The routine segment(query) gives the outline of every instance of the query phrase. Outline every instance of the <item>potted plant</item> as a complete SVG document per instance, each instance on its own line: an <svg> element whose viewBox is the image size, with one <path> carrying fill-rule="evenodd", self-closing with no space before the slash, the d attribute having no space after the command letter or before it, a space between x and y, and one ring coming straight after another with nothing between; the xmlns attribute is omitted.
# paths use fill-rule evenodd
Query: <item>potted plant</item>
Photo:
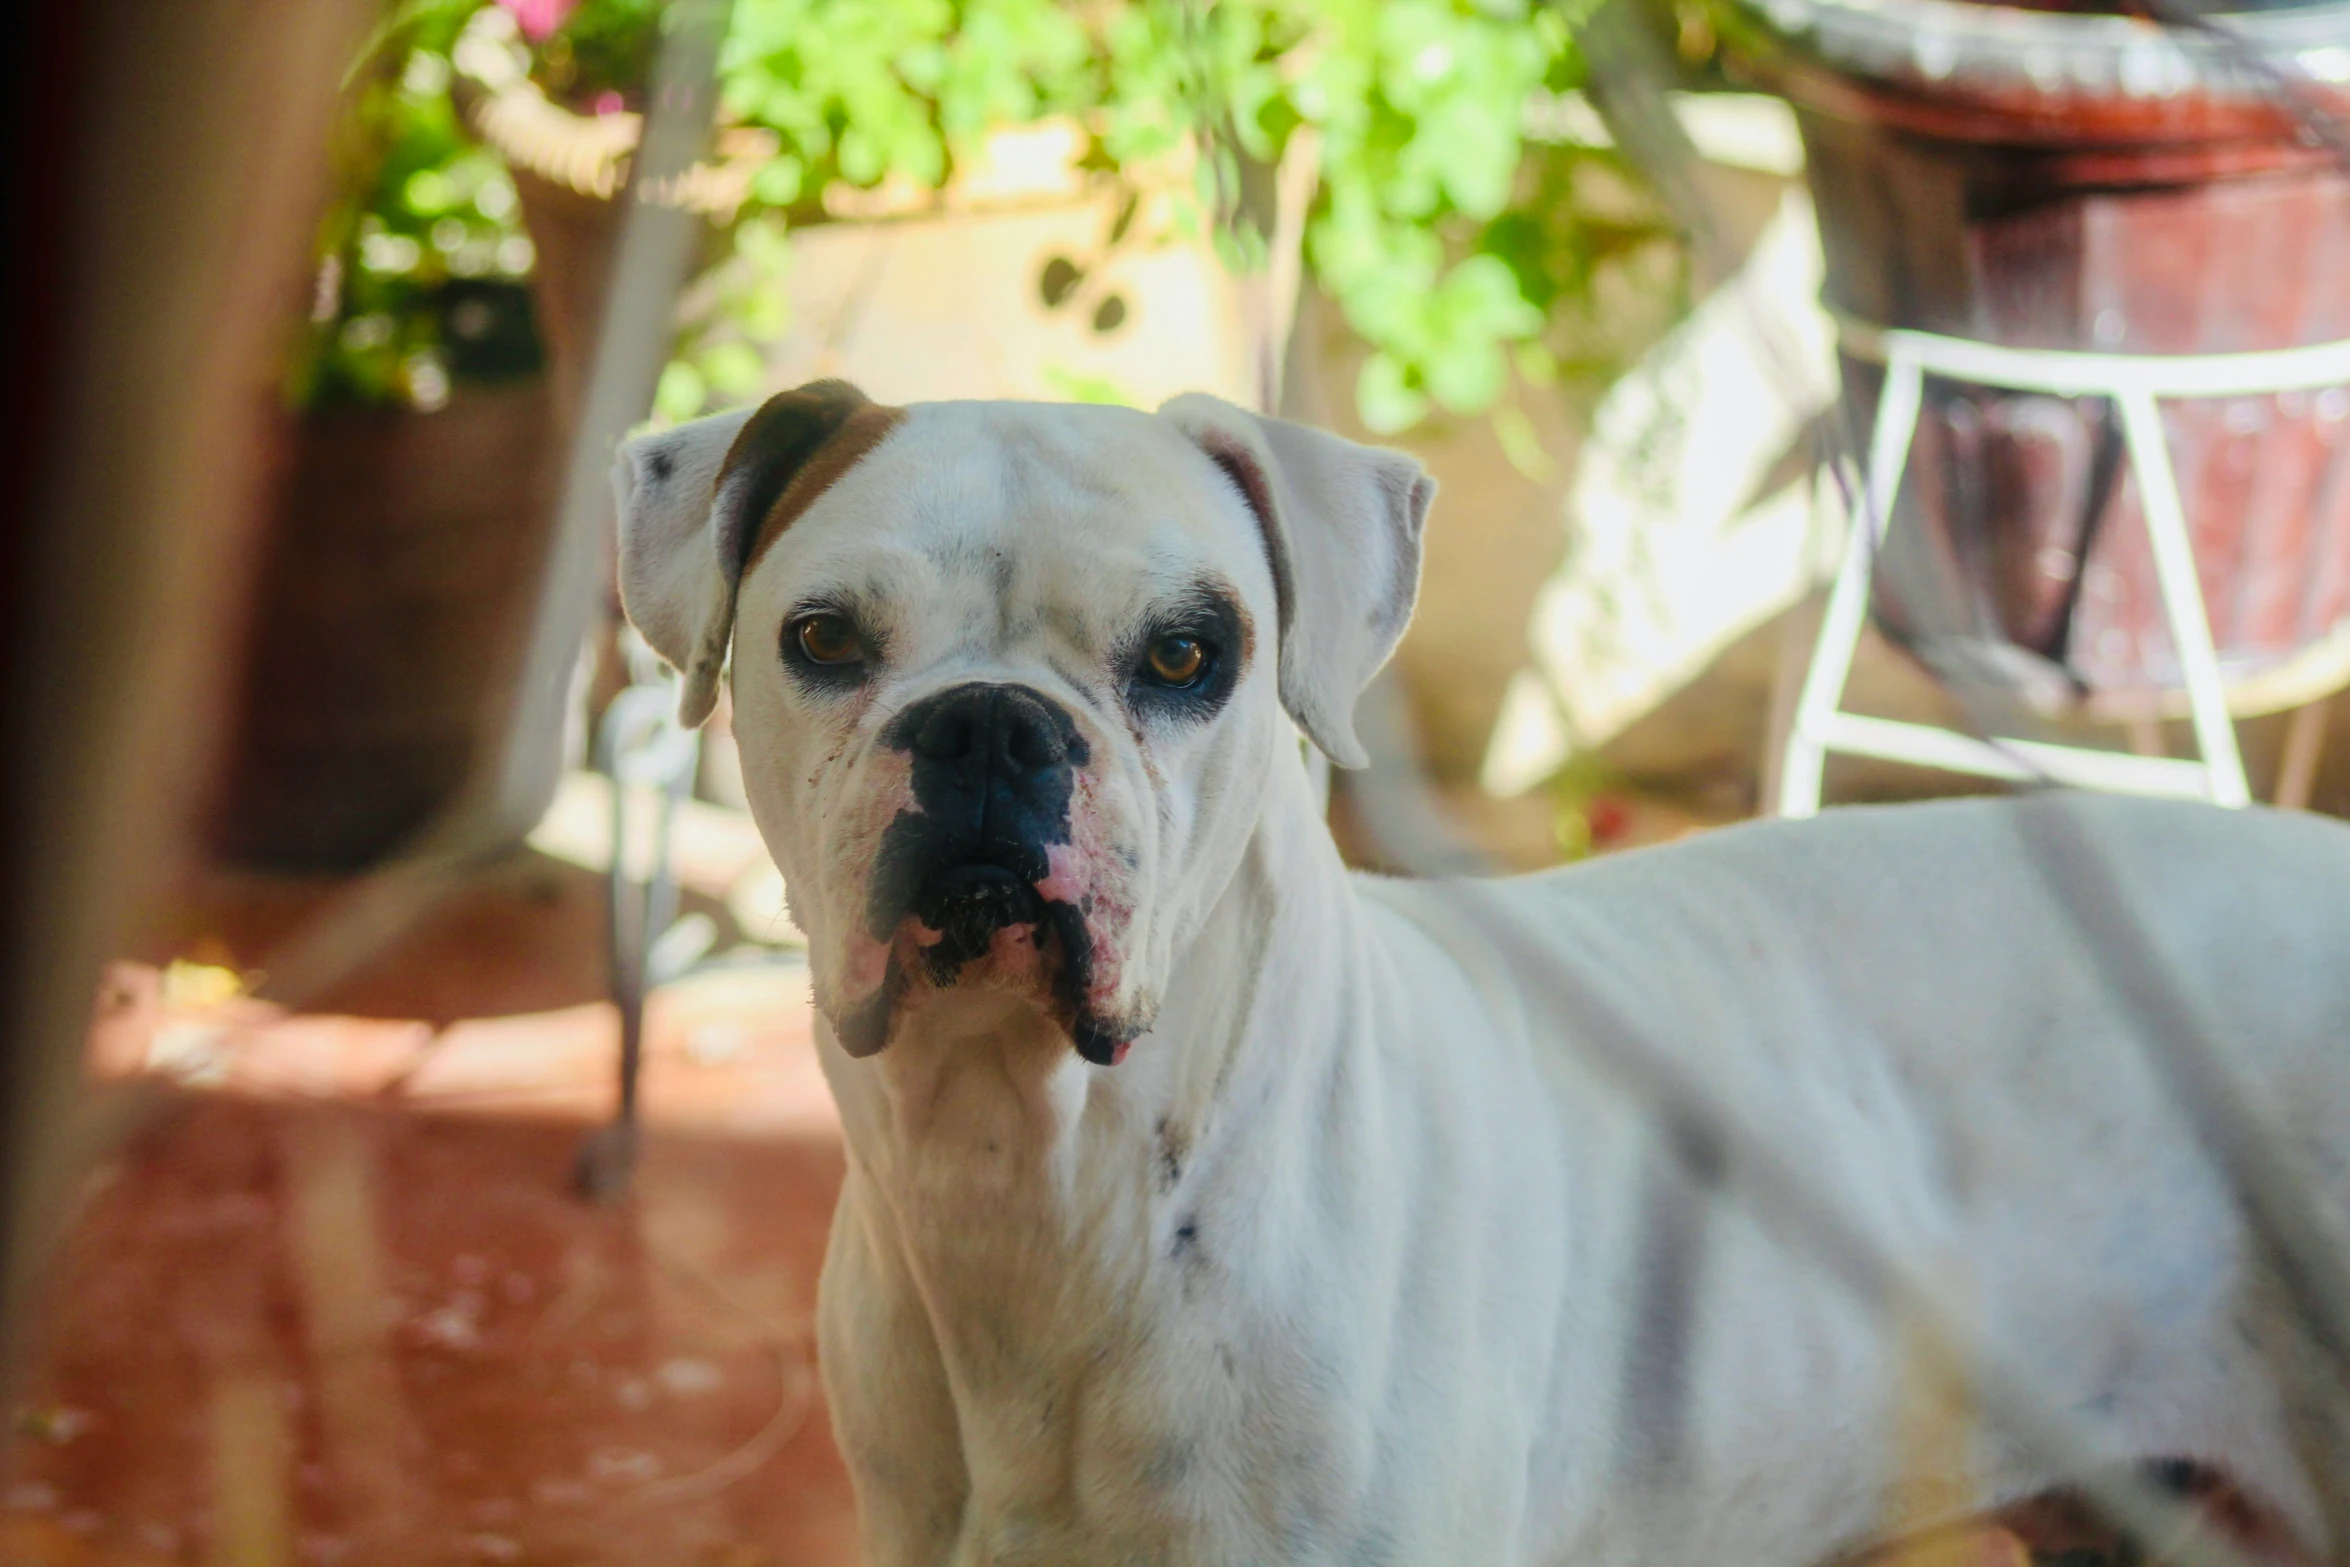
<svg viewBox="0 0 2350 1567"><path fill-rule="evenodd" d="M2065 0L2028 8L1944 0L1734 0L1725 19L1749 66L1798 106L1827 263L1826 302L1850 320L2020 348L2185 356L2286 348L2350 339L2350 171L2338 116L2350 108L2349 5L2325 0L2174 24L2107 2ZM2141 719L2179 710L2179 672L2114 411L2100 398L2065 398L1930 381L1889 550L1936 552L1959 601L1945 608L2036 659L2098 716ZM2350 392L2318 391L2166 403L2163 414L2217 649L2239 713L2302 702L2350 673L2340 632L2350 621ZM1864 431L1876 397L1877 370L1847 357L1846 389Z"/></svg>
<svg viewBox="0 0 2350 1567"><path fill-rule="evenodd" d="M258 578L237 733L216 820L215 841L234 860L280 868L341 871L377 861L426 825L462 785L539 568L559 444L528 283L536 256L506 169L461 126L451 101L448 54L462 16L428 14L393 48L376 49L354 78L335 146L340 192L321 229L316 289L289 370L284 449Z"/></svg>

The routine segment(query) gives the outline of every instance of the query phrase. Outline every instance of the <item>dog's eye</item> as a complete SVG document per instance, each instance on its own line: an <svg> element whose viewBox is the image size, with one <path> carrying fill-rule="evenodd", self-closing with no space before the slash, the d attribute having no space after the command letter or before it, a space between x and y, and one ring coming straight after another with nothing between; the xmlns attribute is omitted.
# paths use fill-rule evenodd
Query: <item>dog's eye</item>
<svg viewBox="0 0 2350 1567"><path fill-rule="evenodd" d="M791 638L798 650L810 663L820 666L843 666L861 661L865 655L864 643L854 624L844 616L827 611L802 616L791 628Z"/></svg>
<svg viewBox="0 0 2350 1567"><path fill-rule="evenodd" d="M1186 688L1197 682L1208 664L1208 653L1205 644L1197 637L1183 633L1169 633L1154 638L1146 651L1145 660L1148 675L1155 683L1172 688Z"/></svg>

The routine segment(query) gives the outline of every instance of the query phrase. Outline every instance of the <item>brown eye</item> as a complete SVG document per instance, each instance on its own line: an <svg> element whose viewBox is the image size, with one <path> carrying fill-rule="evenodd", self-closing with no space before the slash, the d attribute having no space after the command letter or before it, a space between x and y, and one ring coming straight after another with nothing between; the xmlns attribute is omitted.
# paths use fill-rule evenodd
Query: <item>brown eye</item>
<svg viewBox="0 0 2350 1567"><path fill-rule="evenodd" d="M1168 634L1154 639L1147 650L1146 662L1149 675L1157 683L1170 687L1188 687L1199 679L1207 663L1207 650L1198 638L1183 634Z"/></svg>
<svg viewBox="0 0 2350 1567"><path fill-rule="evenodd" d="M864 655L863 643L853 623L843 616L831 613L818 613L803 617L794 624L793 637L800 652L811 663L822 666L837 666L858 662Z"/></svg>

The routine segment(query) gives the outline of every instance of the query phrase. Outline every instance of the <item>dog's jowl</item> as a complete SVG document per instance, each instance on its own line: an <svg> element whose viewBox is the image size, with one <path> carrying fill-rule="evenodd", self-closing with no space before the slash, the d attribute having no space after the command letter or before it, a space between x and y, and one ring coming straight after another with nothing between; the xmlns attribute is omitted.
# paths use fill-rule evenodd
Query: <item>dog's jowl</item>
<svg viewBox="0 0 2350 1567"><path fill-rule="evenodd" d="M2068 795L1835 812L1467 889L1351 875L1324 825L1298 737L1344 766L1366 761L1352 712L1409 617L1432 489L1414 461L1193 395L1159 410L956 402L889 409L828 383L630 443L620 458L623 596L643 635L682 672L682 713L698 722L727 681L749 799L809 941L821 1060L840 1108L849 1160L818 1304L823 1377L873 1567L1289 1567L1808 1566L1869 1544L1898 1481L1911 1342L1747 1209L1735 1158L1702 1171L1583 1046L1624 1019L1681 1074L1712 1086L1903 1264L1945 1278L2043 1401L2091 1428L2113 1462L2208 1471L2263 1551L2315 1554L2350 1505L2337 1429L2307 1414L2322 1359L2175 1081L2150 1067L2138 1007L2051 879L2051 840L2095 857L2164 976L2226 1034L2213 1041L2293 1158L2350 1192L2350 830L2308 817ZM1992 1431L1927 1480L1988 1510L2071 1482L2048 1454Z"/></svg>

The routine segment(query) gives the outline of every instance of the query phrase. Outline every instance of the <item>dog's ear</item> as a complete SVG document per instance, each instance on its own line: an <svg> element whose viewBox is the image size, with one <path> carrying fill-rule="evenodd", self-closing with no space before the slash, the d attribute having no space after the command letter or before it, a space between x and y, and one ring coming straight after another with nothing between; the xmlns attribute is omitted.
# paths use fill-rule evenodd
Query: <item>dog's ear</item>
<svg viewBox="0 0 2350 1567"><path fill-rule="evenodd" d="M681 673L680 721L699 726L713 709L732 638L736 592L759 539L780 514L786 523L894 423L895 410L879 409L847 382L823 381L778 394L754 411L734 411L629 440L619 450L613 476L619 515L619 578L624 609L651 647ZM813 460L854 421L876 425L872 438L838 461L819 463Z"/></svg>
<svg viewBox="0 0 2350 1567"><path fill-rule="evenodd" d="M1342 767L1362 767L1369 760L1354 730L1353 713L1363 691L1394 650L1410 615L1418 590L1424 520L1436 487L1415 458L1361 445L1304 426L1253 414L1207 394L1191 393L1168 401L1159 411L1220 468L1259 525L1279 597L1279 693L1290 715L1325 754Z"/></svg>

